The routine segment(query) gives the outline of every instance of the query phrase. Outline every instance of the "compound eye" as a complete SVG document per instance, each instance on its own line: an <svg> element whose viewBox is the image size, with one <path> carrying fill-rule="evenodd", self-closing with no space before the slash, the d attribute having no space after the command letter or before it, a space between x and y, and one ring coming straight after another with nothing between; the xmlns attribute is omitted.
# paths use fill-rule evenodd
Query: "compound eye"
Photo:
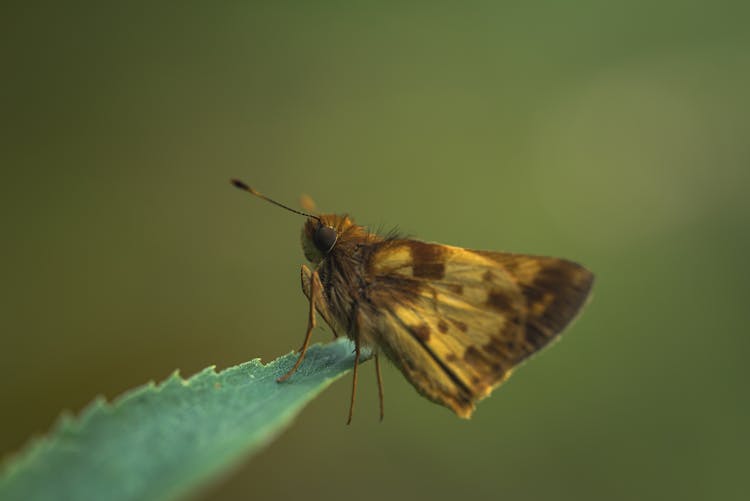
<svg viewBox="0 0 750 501"><path fill-rule="evenodd" d="M320 250L323 255L327 255L333 248L337 240L337 233L335 229L327 226L321 226L317 228L313 237L313 241L318 250Z"/></svg>

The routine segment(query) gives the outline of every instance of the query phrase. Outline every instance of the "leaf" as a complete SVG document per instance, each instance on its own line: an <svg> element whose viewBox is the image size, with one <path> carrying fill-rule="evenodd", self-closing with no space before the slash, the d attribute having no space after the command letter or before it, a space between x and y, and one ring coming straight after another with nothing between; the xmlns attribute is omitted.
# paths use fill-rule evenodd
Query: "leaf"
<svg viewBox="0 0 750 501"><path fill-rule="evenodd" d="M291 423L303 406L353 366L353 345L348 340L342 339L329 344L311 346L298 372L286 383L277 383L275 379L290 369L298 355L291 353L264 365L257 359L216 373L212 366L184 381L177 371L158 386L151 383L127 392L110 404L100 398L91 403L76 419L64 414L49 435L34 441L2 467L0 474L0 500L17 500L67 499L76 500L119 500L174 499L213 479L269 442Z"/></svg>

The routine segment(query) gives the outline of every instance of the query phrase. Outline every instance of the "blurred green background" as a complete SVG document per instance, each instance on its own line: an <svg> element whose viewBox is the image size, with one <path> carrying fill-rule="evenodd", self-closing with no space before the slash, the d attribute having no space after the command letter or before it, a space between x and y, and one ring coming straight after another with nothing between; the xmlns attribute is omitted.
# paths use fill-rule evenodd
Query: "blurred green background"
<svg viewBox="0 0 750 501"><path fill-rule="evenodd" d="M386 421L377 423L377 392L371 365L364 367L354 425L345 427L350 379L339 382L305 410L292 429L261 454L196 499L379 499L483 497L523 499L746 499L749 350L746 259L750 251L750 126L750 35L747 2L543 2L253 2L7 7L0 23L2 43L1 316L0 455L6 456L49 427L63 408L78 411L98 393L109 397L180 368L186 376L212 363L222 368L256 357L269 360L298 346L304 334L306 303L299 289L301 219L231 189L227 178L238 177L291 206L307 192L325 212L350 212L360 224L399 228L423 239L468 247L554 255L578 260L598 274L592 303L561 341L523 367L466 422L419 397L392 366L385 369Z"/></svg>

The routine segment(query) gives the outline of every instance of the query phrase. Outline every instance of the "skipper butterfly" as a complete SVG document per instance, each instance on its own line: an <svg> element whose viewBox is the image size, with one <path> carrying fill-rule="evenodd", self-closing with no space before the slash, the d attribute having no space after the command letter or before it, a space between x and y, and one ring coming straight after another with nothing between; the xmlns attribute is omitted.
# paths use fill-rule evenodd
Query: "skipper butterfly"
<svg viewBox="0 0 750 501"><path fill-rule="evenodd" d="M502 252L470 250L458 247L376 234L357 224L347 215L315 214L292 209L265 196L238 180L232 180L233 185L256 196L307 218L302 230L302 248L312 268L302 265L301 276L303 292L310 302L307 332L296 363L278 382L288 381L303 361L316 323L316 311L332 329L335 336L348 336L355 344L352 392L347 423L351 423L356 392L358 368L364 347L370 349L374 359L379 391L381 421L383 417L383 389L379 358L381 354L390 359L419 393L434 402L449 408L462 418L469 418L477 403L508 378L515 367L553 340L574 318L585 302L593 283L593 274L581 265L565 259Z"/></svg>

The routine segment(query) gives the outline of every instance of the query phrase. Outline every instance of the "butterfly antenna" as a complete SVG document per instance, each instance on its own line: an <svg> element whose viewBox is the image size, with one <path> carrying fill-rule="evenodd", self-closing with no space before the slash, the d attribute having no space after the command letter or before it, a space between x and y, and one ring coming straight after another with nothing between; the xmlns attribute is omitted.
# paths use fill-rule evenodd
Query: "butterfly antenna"
<svg viewBox="0 0 750 501"><path fill-rule="evenodd" d="M289 211L297 214L315 219L319 222L322 222L319 217L308 213L291 208L268 197L257 191L243 182L237 179L231 179L230 181L232 185L238 188L273 204Z"/></svg>

